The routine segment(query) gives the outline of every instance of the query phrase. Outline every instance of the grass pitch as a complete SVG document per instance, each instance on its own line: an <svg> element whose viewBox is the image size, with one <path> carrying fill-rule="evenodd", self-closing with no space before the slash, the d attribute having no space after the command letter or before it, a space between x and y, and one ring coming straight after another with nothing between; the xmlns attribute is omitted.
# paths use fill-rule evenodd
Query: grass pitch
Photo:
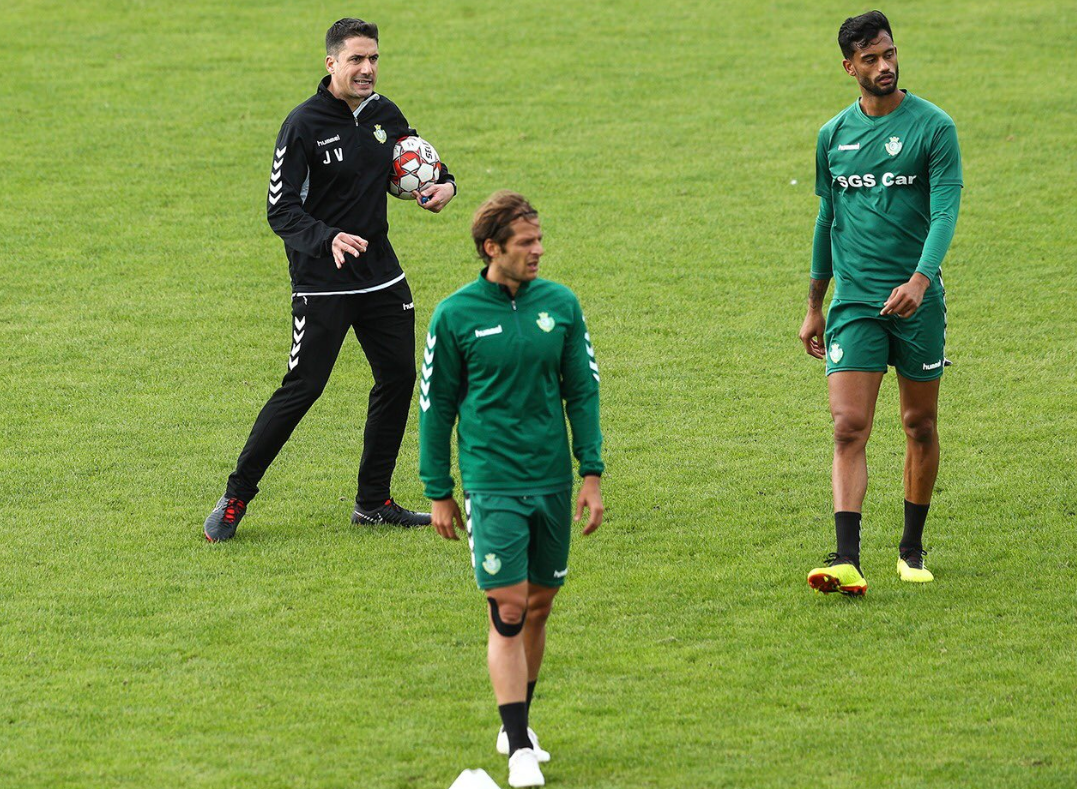
<svg viewBox="0 0 1077 789"><path fill-rule="evenodd" d="M209 547L199 533L257 413L284 373L289 343L288 281L282 247L263 219L273 139L285 114L312 92L321 73L321 34L336 17L355 12L382 25L380 85L453 166L461 196L439 217L393 201L392 237L410 278L422 328L437 301L477 273L467 233L471 211L494 188L518 188L540 207L549 246L542 273L572 286L583 300L602 370L608 523L573 548L572 579L558 603L532 722L554 757L546 777L553 787L1070 787L1076 784L1077 424L1074 110L1058 52L1072 49L1073 10L1051 2L912 2L888 9L901 50L902 86L942 106L958 123L967 181L957 235L945 266L951 327L941 413L943 465L926 537L937 582L925 588L899 585L893 567L901 517L901 437L893 376L885 382L872 442L863 557L870 593L860 601L812 596L803 576L830 547L829 429L823 372L799 347L816 200L812 194L815 131L856 96L834 42L841 19L865 9L836 3L611 3L375 2L358 9L311 3L11 2L5 5L0 159L3 383L0 387L0 787L447 787L462 768L482 766L504 785L504 761L493 752L497 718L484 666L484 615L462 543L446 544L428 530L357 529L348 523L370 374L356 344L346 345L329 387L272 468L235 541ZM420 503L414 421L400 459L394 492L405 505Z"/></svg>

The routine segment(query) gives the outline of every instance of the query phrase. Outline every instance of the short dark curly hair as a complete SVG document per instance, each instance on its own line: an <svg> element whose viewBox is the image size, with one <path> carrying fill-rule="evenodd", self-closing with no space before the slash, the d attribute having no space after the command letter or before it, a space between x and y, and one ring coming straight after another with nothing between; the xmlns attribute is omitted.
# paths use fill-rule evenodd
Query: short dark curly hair
<svg viewBox="0 0 1077 789"><path fill-rule="evenodd" d="M845 59L851 59L855 51L864 48L877 38L881 32L885 31L893 40L893 35L888 18L880 11L874 10L864 14L846 19L839 28L838 37L839 46Z"/></svg>
<svg viewBox="0 0 1077 789"><path fill-rule="evenodd" d="M343 18L334 23L327 31L325 41L327 54L335 56L340 50L347 39L355 37L366 37L378 42L378 28L376 24L355 18Z"/></svg>

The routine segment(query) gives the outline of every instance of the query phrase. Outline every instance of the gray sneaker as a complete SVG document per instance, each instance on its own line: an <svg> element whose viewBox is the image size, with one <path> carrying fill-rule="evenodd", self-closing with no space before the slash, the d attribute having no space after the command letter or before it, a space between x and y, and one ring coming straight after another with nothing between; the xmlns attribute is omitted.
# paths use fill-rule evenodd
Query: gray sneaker
<svg viewBox="0 0 1077 789"><path fill-rule="evenodd" d="M393 499L389 497L383 505L370 509L364 509L357 504L351 519L352 523L369 525L378 524L388 524L409 527L431 525L431 514L408 510L397 504Z"/></svg>
<svg viewBox="0 0 1077 789"><path fill-rule="evenodd" d="M235 497L230 497L226 494L218 502L215 508L206 519L204 526L204 535L209 542L219 542L228 540L234 537L238 525L245 513L247 503Z"/></svg>

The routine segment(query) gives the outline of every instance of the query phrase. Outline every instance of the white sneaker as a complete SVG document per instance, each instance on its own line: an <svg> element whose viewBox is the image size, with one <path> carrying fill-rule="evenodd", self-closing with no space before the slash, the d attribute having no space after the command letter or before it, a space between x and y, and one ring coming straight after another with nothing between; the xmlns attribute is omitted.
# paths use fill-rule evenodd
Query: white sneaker
<svg viewBox="0 0 1077 789"><path fill-rule="evenodd" d="M508 762L509 770L508 783L510 787L540 787L545 785L544 777L539 767L539 762L535 751L529 748L522 748L513 753Z"/></svg>
<svg viewBox="0 0 1077 789"><path fill-rule="evenodd" d="M539 763L546 763L550 761L550 753L540 748L537 736L532 729L528 726L528 737ZM498 753L505 756L509 755L509 744L507 734L503 726L499 730L496 743L496 748Z"/></svg>

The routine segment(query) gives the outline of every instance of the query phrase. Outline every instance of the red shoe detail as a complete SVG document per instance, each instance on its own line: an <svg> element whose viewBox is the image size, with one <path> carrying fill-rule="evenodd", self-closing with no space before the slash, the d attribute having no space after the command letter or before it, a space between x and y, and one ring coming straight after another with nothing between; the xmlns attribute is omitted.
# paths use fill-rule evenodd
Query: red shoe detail
<svg viewBox="0 0 1077 789"><path fill-rule="evenodd" d="M839 579L826 573L817 573L819 574L810 575L808 579L809 586L815 590L822 593L832 593L839 590Z"/></svg>
<svg viewBox="0 0 1077 789"><path fill-rule="evenodd" d="M850 596L865 596L867 586L841 586L838 578L827 573L819 573L808 576L808 582L810 587L819 592L826 594L837 592Z"/></svg>
<svg viewBox="0 0 1077 789"><path fill-rule="evenodd" d="M230 525L235 521L236 515L236 507L242 510L245 510L245 503L242 501L237 499L233 499L229 501L224 512L224 521Z"/></svg>

